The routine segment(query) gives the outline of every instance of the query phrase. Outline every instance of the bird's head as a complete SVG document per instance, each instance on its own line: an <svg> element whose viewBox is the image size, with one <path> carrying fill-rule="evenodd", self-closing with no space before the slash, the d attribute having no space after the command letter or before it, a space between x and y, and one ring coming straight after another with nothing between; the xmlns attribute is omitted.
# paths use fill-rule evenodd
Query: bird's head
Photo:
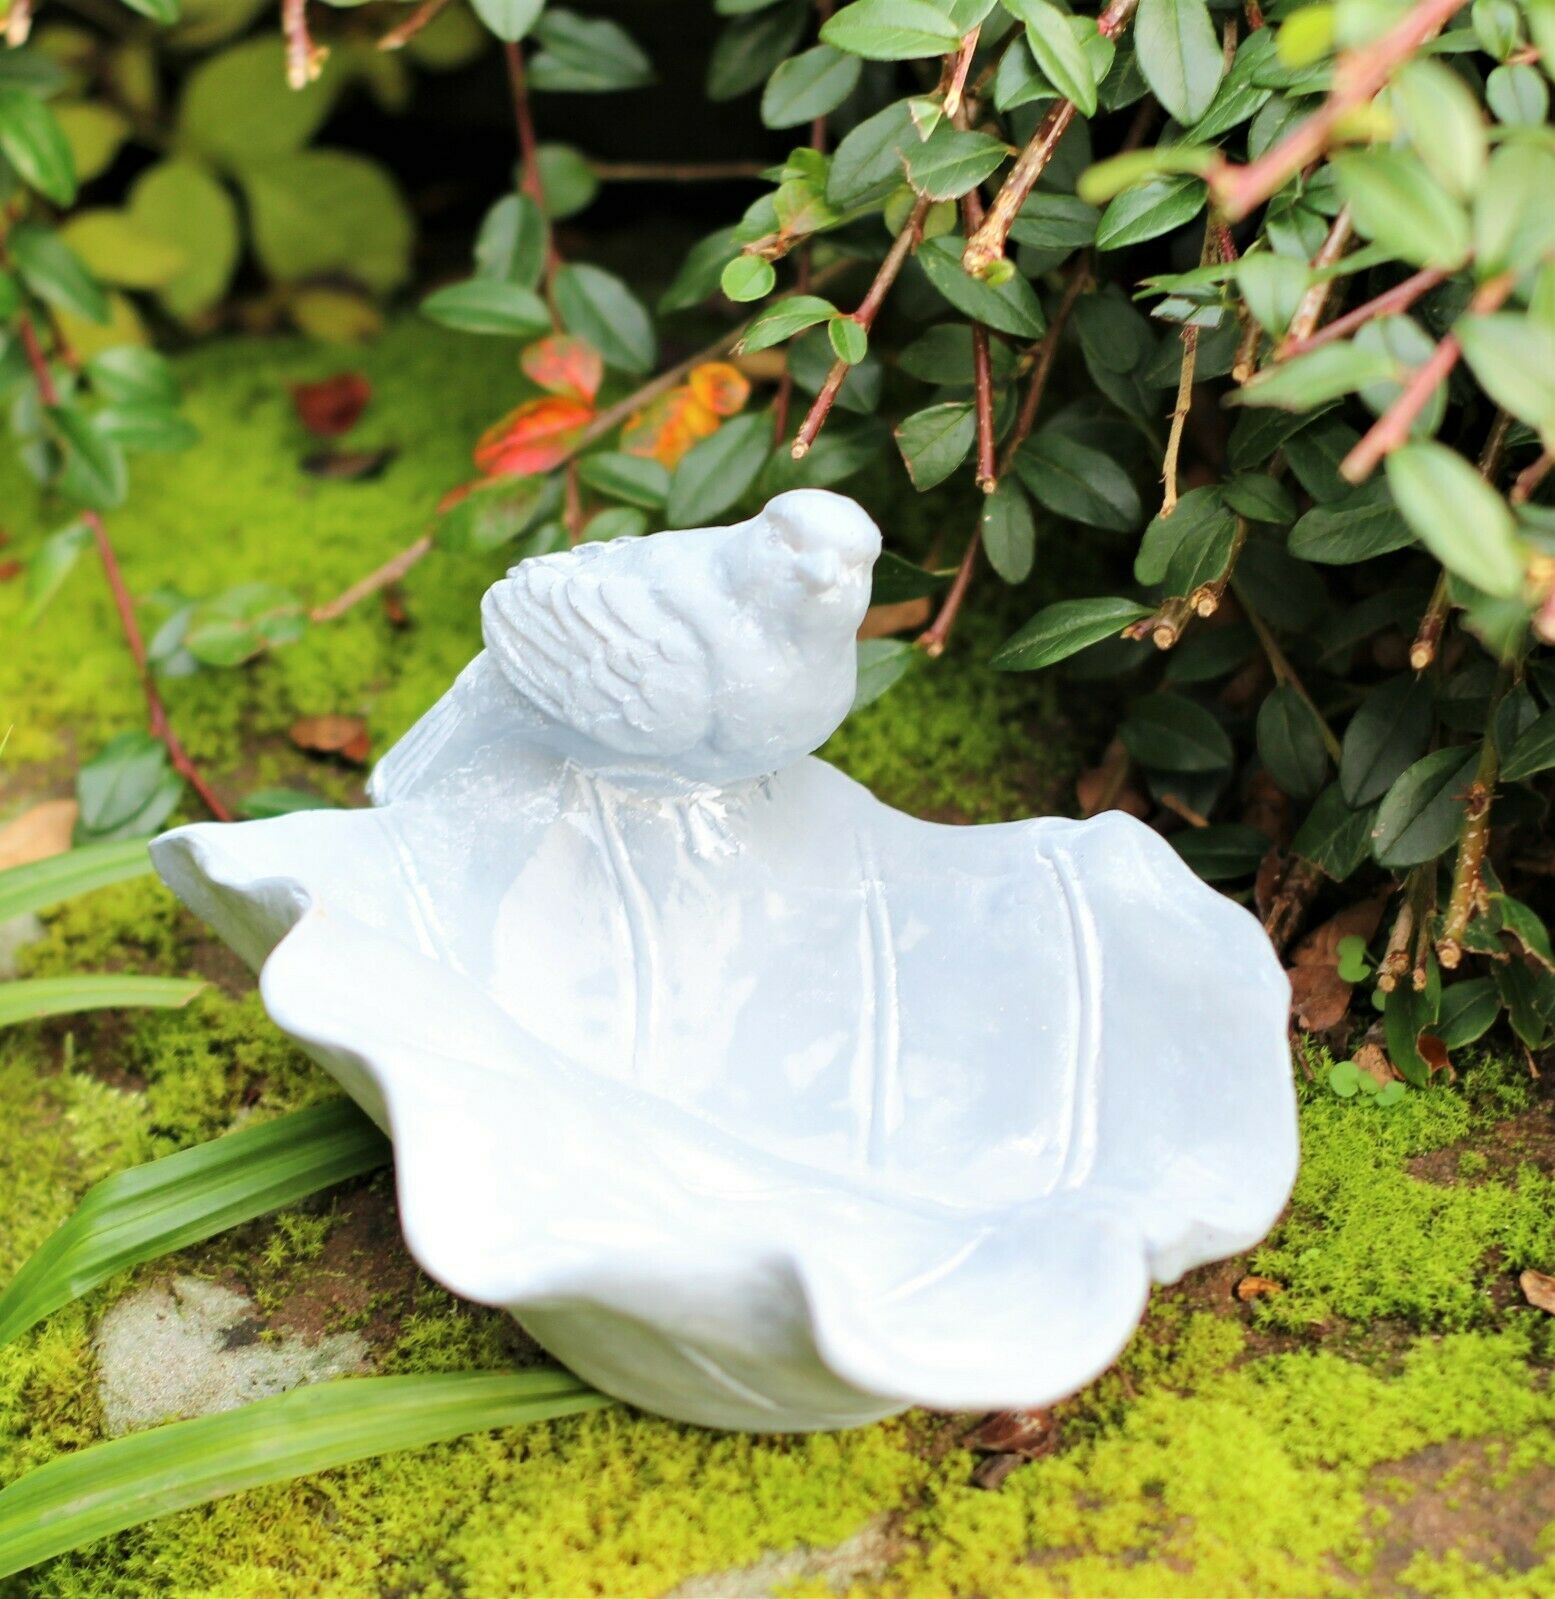
<svg viewBox="0 0 1555 1599"><path fill-rule="evenodd" d="M758 515L737 530L729 551L738 587L756 604L787 612L799 628L846 626L855 630L868 606L872 568L881 550L881 534L872 519L850 498L820 489L798 489L775 496Z"/></svg>

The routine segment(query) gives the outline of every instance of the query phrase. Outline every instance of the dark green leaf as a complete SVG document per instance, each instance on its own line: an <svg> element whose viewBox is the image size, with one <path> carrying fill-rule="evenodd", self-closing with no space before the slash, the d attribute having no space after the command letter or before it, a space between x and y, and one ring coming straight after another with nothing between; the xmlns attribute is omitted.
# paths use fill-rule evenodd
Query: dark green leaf
<svg viewBox="0 0 1555 1599"><path fill-rule="evenodd" d="M921 493L943 481L966 459L976 434L976 420L973 405L965 402L948 402L926 408L906 417L893 432L914 487Z"/></svg>
<svg viewBox="0 0 1555 1599"><path fill-rule="evenodd" d="M1303 560L1329 564L1352 564L1405 547L1414 542L1414 534L1394 504L1386 479L1372 479L1341 499L1325 505L1319 503L1303 515L1290 532L1288 547L1291 554Z"/></svg>
<svg viewBox="0 0 1555 1599"><path fill-rule="evenodd" d="M998 287L967 275L960 263L965 241L957 235L946 235L924 242L917 257L932 284L957 310L995 330L1023 339L1037 339L1045 332L1046 324L1036 293L1024 277L1016 273Z"/></svg>
<svg viewBox="0 0 1555 1599"><path fill-rule="evenodd" d="M672 475L666 510L668 526L679 528L704 525L739 500L753 484L772 446L772 418L766 411L744 413L724 423L716 432L698 442L683 458Z"/></svg>
<svg viewBox="0 0 1555 1599"><path fill-rule="evenodd" d="M1101 212L1075 196L1038 190L1031 195L1011 225L1010 237L1019 244L1042 250L1070 250L1087 246L1094 241Z"/></svg>
<svg viewBox="0 0 1555 1599"><path fill-rule="evenodd" d="M472 7L485 26L499 39L510 42L516 42L524 38L534 24L541 11L545 0L471 0Z"/></svg>
<svg viewBox="0 0 1555 1599"><path fill-rule="evenodd" d="M95 433L126 451L174 453L190 448L199 441L199 432L187 418L168 404L141 401L107 406L97 412L91 420Z"/></svg>
<svg viewBox="0 0 1555 1599"><path fill-rule="evenodd" d="M831 318L837 314L831 302L818 296L797 294L777 301L760 312L747 327L737 347L741 353L752 353L783 342L794 335Z"/></svg>
<svg viewBox="0 0 1555 1599"><path fill-rule="evenodd" d="M943 586L945 579L943 574L930 571L904 559L890 551L885 551L878 558L873 571L871 605L890 605L931 595Z"/></svg>
<svg viewBox="0 0 1555 1599"><path fill-rule="evenodd" d="M1417 991L1410 982L1401 983L1386 995L1384 1006L1384 1027L1389 1057L1395 1067L1412 1086L1423 1087L1429 1082L1431 1071L1430 1064L1418 1049L1419 1035L1433 1025L1440 992L1438 977L1435 996L1429 991Z"/></svg>
<svg viewBox="0 0 1555 1599"><path fill-rule="evenodd" d="M238 810L244 818L257 820L292 814L300 811L335 808L329 801L316 794L290 788L266 788L248 793L239 803Z"/></svg>
<svg viewBox="0 0 1555 1599"><path fill-rule="evenodd" d="M533 337L549 328L550 320L544 303L535 292L515 282L492 277L478 277L437 290L422 301L421 310L426 317L445 326L472 333Z"/></svg>
<svg viewBox="0 0 1555 1599"><path fill-rule="evenodd" d="M1218 772L1232 765L1233 749L1225 729L1206 707L1183 695L1163 690L1140 698L1132 703L1118 731L1127 751L1146 768L1168 772Z"/></svg>
<svg viewBox="0 0 1555 1599"><path fill-rule="evenodd" d="M1190 491L1181 497L1169 516L1157 514L1146 527L1133 565L1136 581L1147 584L1164 582L1177 549L1186 543L1204 545L1228 542L1235 534L1235 518L1217 485L1207 485Z"/></svg>
<svg viewBox="0 0 1555 1599"><path fill-rule="evenodd" d="M1352 809L1345 802L1339 784L1335 783L1323 790L1294 837L1291 847L1294 853L1317 866L1334 881L1344 881L1358 869L1369 853L1374 812L1371 808Z"/></svg>
<svg viewBox="0 0 1555 1599"><path fill-rule="evenodd" d="M1243 473L1228 479L1222 486L1223 495L1230 508L1249 520L1279 526L1287 525L1297 519L1297 505L1289 490L1275 478L1263 473Z"/></svg>
<svg viewBox="0 0 1555 1599"><path fill-rule="evenodd" d="M0 87L0 151L26 184L57 205L68 206L75 202L76 178L70 147L52 111L38 96L18 87Z"/></svg>
<svg viewBox="0 0 1555 1599"><path fill-rule="evenodd" d="M918 143L908 101L899 99L862 122L842 139L831 161L827 179L826 198L838 210L849 210L882 197L901 183L904 155Z"/></svg>
<svg viewBox="0 0 1555 1599"><path fill-rule="evenodd" d="M958 198L981 183L1007 158L1006 146L999 140L984 134L961 130L943 121L926 141L907 156L907 176L914 190L935 200Z"/></svg>
<svg viewBox="0 0 1555 1599"><path fill-rule="evenodd" d="M537 288L543 274L549 231L544 212L529 195L510 194L497 201L485 215L473 251L476 271L479 276L533 290Z"/></svg>
<svg viewBox="0 0 1555 1599"><path fill-rule="evenodd" d="M244 663L272 647L295 641L306 629L306 614L295 593L268 582L254 582L238 586L196 604L190 611L183 634L183 647L203 664L227 668Z"/></svg>
<svg viewBox="0 0 1555 1599"><path fill-rule="evenodd" d="M1297 800L1311 798L1321 790L1328 773L1328 757L1319 720L1298 690L1288 683L1276 684L1260 706L1256 726L1257 749L1265 767L1285 792Z"/></svg>
<svg viewBox="0 0 1555 1599"><path fill-rule="evenodd" d="M1508 781L1519 781L1555 766L1555 709L1545 711L1519 736L1502 762L1502 777Z"/></svg>
<svg viewBox="0 0 1555 1599"><path fill-rule="evenodd" d="M1098 597L1056 602L1037 614L995 652L988 664L999 670L1035 670L1055 664L1101 641L1119 636L1127 626L1151 614L1151 608L1124 598Z"/></svg>
<svg viewBox="0 0 1555 1599"><path fill-rule="evenodd" d="M860 59L823 44L782 61L769 78L761 100L761 120L766 127L778 129L801 125L826 115L842 104L857 86L861 70Z"/></svg>
<svg viewBox="0 0 1555 1599"><path fill-rule="evenodd" d="M122 503L127 492L127 467L120 447L88 417L68 406L48 407L48 415L61 440L65 457L58 481L61 491L81 504L99 510L113 509Z"/></svg>
<svg viewBox="0 0 1555 1599"><path fill-rule="evenodd" d="M1135 25L1136 54L1141 70L1155 95L1177 121L1187 127L1202 118L1213 103L1224 72L1224 53L1205 0L1141 0Z"/></svg>
<svg viewBox="0 0 1555 1599"><path fill-rule="evenodd" d="M868 59L893 61L939 56L957 49L961 34L945 11L928 0L855 0L837 11L821 28L821 40L839 49Z"/></svg>
<svg viewBox="0 0 1555 1599"><path fill-rule="evenodd" d="M567 264L556 273L554 291L557 308L566 329L594 347L609 365L629 373L646 373L653 368L657 344L649 314L634 294L618 277L588 264Z"/></svg>
<svg viewBox="0 0 1555 1599"><path fill-rule="evenodd" d="M578 463L578 472L583 483L601 493L630 505L651 511L663 508L669 492L670 473L659 461L619 452L601 452L582 457Z"/></svg>
<svg viewBox="0 0 1555 1599"><path fill-rule="evenodd" d="M1368 694L1352 717L1343 737L1339 777L1346 803L1359 808L1381 798L1407 768L1424 755L1430 738L1433 716L1433 697L1428 683L1410 672L1392 678Z"/></svg>
<svg viewBox="0 0 1555 1599"><path fill-rule="evenodd" d="M530 84L535 90L595 93L627 90L652 83L654 75L649 59L622 26L606 18L586 17L553 5L544 10L534 28L541 48L529 61Z"/></svg>
<svg viewBox="0 0 1555 1599"><path fill-rule="evenodd" d="M985 498L980 520L983 546L992 569L1007 583L1018 584L1029 576L1034 563L1036 529L1030 506L1024 492L1017 483L1007 478L999 482L994 492Z"/></svg>
<svg viewBox="0 0 1555 1599"><path fill-rule="evenodd" d="M49 305L95 323L105 324L109 317L107 300L101 288L78 257L52 230L35 223L19 223L9 232L8 247L12 262L30 290Z"/></svg>
<svg viewBox="0 0 1555 1599"><path fill-rule="evenodd" d="M1099 250L1120 249L1170 232L1190 221L1204 208L1207 192L1202 179L1188 175L1177 175L1153 180L1121 193L1106 206L1097 227L1095 243Z"/></svg>
<svg viewBox="0 0 1555 1599"><path fill-rule="evenodd" d="M1434 1031L1449 1050L1464 1048L1480 1039L1490 1029L1500 1012L1502 1003L1493 978L1460 980L1444 990Z"/></svg>
<svg viewBox="0 0 1555 1599"><path fill-rule="evenodd" d="M1454 844L1463 819L1465 794L1473 778L1477 756L1457 747L1438 750L1413 763L1390 787L1379 809L1371 847L1378 864L1393 869L1415 866L1435 859Z"/></svg>
<svg viewBox="0 0 1555 1599"><path fill-rule="evenodd" d="M660 313L667 313L697 305L710 298L719 287L723 270L730 261L740 255L736 228L724 228L701 240L685 255L673 280L657 302Z"/></svg>
<svg viewBox="0 0 1555 1599"><path fill-rule="evenodd" d="M1198 876L1207 881L1216 882L1250 876L1255 872L1270 848L1270 838L1257 828L1237 823L1222 823L1201 828L1187 827L1171 835L1169 841Z"/></svg>
<svg viewBox="0 0 1555 1599"><path fill-rule="evenodd" d="M1027 44L1039 68L1063 97L1073 102L1081 116L1092 117L1097 109L1096 77L1067 16L1045 0L1005 0L1005 5L1025 26Z"/></svg>
<svg viewBox="0 0 1555 1599"><path fill-rule="evenodd" d="M145 403L176 406L179 399L179 386L170 363L160 354L140 346L126 345L106 349L91 357L87 363L87 374L95 391L107 401L117 404Z"/></svg>
<svg viewBox="0 0 1555 1599"><path fill-rule="evenodd" d="M1059 515L1086 525L1118 531L1132 531L1144 513L1136 490L1127 473L1106 453L1046 429L1026 441L1017 453L1015 465L1020 478L1040 504Z"/></svg>
<svg viewBox="0 0 1555 1599"><path fill-rule="evenodd" d="M754 14L742 16L721 31L710 54L706 83L707 97L715 102L733 99L761 85L797 44L804 31L808 10L804 0L782 0Z"/></svg>
<svg viewBox="0 0 1555 1599"><path fill-rule="evenodd" d="M857 646L857 686L850 713L859 711L881 697L924 658L923 653L910 643L895 639L873 639L860 641Z"/></svg>
<svg viewBox="0 0 1555 1599"><path fill-rule="evenodd" d="M157 831L179 800L183 782L171 766L164 746L145 732L133 731L116 735L78 771L76 789L80 809L76 829L77 842L146 837Z"/></svg>

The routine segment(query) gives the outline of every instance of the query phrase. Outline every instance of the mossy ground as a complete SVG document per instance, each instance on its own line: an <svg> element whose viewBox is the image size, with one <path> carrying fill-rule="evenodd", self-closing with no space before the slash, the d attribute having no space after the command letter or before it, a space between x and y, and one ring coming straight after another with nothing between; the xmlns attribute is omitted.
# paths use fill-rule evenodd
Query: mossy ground
<svg viewBox="0 0 1555 1599"><path fill-rule="evenodd" d="M845 1435L778 1439L713 1436L619 1410L404 1454L239 1496L120 1535L0 1586L6 1595L487 1599L516 1595L660 1595L690 1576L754 1564L770 1551L872 1539L853 1595L1316 1595L1360 1592L1532 1599L1555 1591L1555 1320L1520 1303L1514 1276L1525 1265L1555 1270L1555 1114L1525 1067L1489 1059L1388 1112L1302 1084L1304 1168L1289 1214L1262 1250L1162 1291L1118 1367L1059 1411L1058 1449L988 1491L973 1486L963 1420L917 1416ZM305 477L284 384L340 366L339 358L284 343L211 346L183 363L202 447L141 469L135 500L113 523L136 592L173 580L189 595L264 576L322 598L415 536L443 486L462 475L466 439L515 392L506 354L403 325L361 359L378 391L361 436L402 452L377 483L326 483ZM0 1039L0 1273L10 1273L98 1177L333 1091L270 1027L246 982L159 888L143 881L65 906L24 958L32 970L206 971L214 986L186 1011L98 1016L14 1029ZM436 556L406 584L412 627L396 630L375 605L250 669L170 684L173 714L221 785L313 785L345 798L357 777L311 765L283 740L292 715L335 710L364 713L383 749L474 647L474 602L494 565ZM362 1330L382 1371L502 1365L527 1353L507 1318L456 1303L415 1271L398 1242L388 1181L379 1177L186 1252L176 1265L243 1289L275 1332ZM1039 685L979 674L966 653L921 672L839 734L833 754L888 796L926 812L984 818L1061 802L1074 762ZM0 655L0 699L14 728L4 770L12 806L58 785L73 756L139 719L137 696L94 569L84 563L40 629ZM100 1436L91 1336L96 1317L165 1262L105 1286L0 1352L0 1480ZM48 525L9 476L0 492L18 548ZM1275 1279L1286 1291L1244 1305L1232 1290L1247 1270ZM785 1591L832 1592L819 1566ZM0 625L19 607L13 586L0 588Z"/></svg>

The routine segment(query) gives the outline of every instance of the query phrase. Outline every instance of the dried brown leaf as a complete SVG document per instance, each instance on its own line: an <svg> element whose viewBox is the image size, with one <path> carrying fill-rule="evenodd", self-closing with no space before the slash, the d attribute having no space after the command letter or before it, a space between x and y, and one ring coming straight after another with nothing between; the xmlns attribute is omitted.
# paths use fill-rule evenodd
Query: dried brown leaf
<svg viewBox="0 0 1555 1599"><path fill-rule="evenodd" d="M1348 1012L1353 986L1340 978L1332 965L1296 965L1288 971L1292 992L1291 1011L1297 1023L1308 1031L1323 1032L1338 1025Z"/></svg>
<svg viewBox="0 0 1555 1599"><path fill-rule="evenodd" d="M1247 1303L1259 1298L1280 1294L1285 1291L1284 1285L1270 1278L1250 1274L1241 1278L1236 1284L1235 1293L1238 1300Z"/></svg>
<svg viewBox="0 0 1555 1599"><path fill-rule="evenodd" d="M1520 1274L1519 1285L1528 1304L1549 1314L1555 1315L1555 1277L1529 1268Z"/></svg>
<svg viewBox="0 0 1555 1599"><path fill-rule="evenodd" d="M370 740L365 722L361 717L341 714L327 714L298 719L289 730L289 737L295 746L307 753L335 757L352 765L365 765L370 753Z"/></svg>
<svg viewBox="0 0 1555 1599"><path fill-rule="evenodd" d="M963 1446L984 1453L1016 1456L1022 1459L1035 1459L1052 1451L1057 1444L1057 1428L1050 1409L993 1412L982 1418L962 1439Z"/></svg>
<svg viewBox="0 0 1555 1599"><path fill-rule="evenodd" d="M22 813L0 829L0 870L49 858L70 848L78 812L77 802L71 797L41 802Z"/></svg>
<svg viewBox="0 0 1555 1599"><path fill-rule="evenodd" d="M1298 966L1338 966L1338 944L1344 937L1357 936L1368 942L1379 926L1386 897L1372 897L1347 906L1309 933L1297 946L1292 957L1292 964Z"/></svg>
<svg viewBox="0 0 1555 1599"><path fill-rule="evenodd" d="M897 603L871 606L866 613L857 635L860 639L887 637L909 629L917 629L927 624L932 614L932 602L927 596Z"/></svg>
<svg viewBox="0 0 1555 1599"><path fill-rule="evenodd" d="M305 456L300 463L303 471L311 476L327 480L342 481L370 481L380 477L398 453L392 446L378 449L351 451L324 450Z"/></svg>
<svg viewBox="0 0 1555 1599"><path fill-rule="evenodd" d="M1382 1047L1375 1043L1365 1043L1355 1050L1351 1058L1358 1069L1370 1077L1381 1087L1400 1077Z"/></svg>

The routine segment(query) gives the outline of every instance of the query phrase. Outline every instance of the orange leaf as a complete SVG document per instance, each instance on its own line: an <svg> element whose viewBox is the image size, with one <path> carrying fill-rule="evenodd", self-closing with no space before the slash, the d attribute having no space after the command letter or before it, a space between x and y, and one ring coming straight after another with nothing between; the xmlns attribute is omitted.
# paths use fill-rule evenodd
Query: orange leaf
<svg viewBox="0 0 1555 1599"><path fill-rule="evenodd" d="M747 403L750 392L750 384L743 374L733 365L723 362L708 362L697 366L688 374L688 384L696 399L719 417L730 417L740 412Z"/></svg>
<svg viewBox="0 0 1555 1599"><path fill-rule="evenodd" d="M603 362L599 354L586 342L571 335L553 334L528 345L521 354L521 368L536 384L553 394L590 403L595 399L603 378Z"/></svg>
<svg viewBox="0 0 1555 1599"><path fill-rule="evenodd" d="M622 431L622 449L627 453L656 460L669 469L673 469L694 443L716 431L720 424L718 416L696 398L688 385L681 385L656 399L629 418Z"/></svg>
<svg viewBox="0 0 1555 1599"><path fill-rule="evenodd" d="M474 463L486 476L527 476L545 472L564 460L595 412L592 405L573 398L535 398L520 405L483 434L474 451Z"/></svg>

